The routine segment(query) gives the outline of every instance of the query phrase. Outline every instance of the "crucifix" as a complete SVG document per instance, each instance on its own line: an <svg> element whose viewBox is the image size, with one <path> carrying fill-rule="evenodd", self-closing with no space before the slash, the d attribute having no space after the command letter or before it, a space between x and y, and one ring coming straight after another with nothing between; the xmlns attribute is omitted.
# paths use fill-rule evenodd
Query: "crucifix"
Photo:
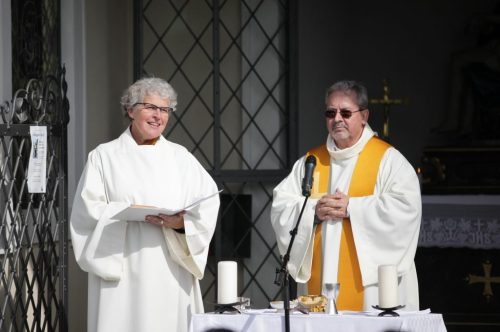
<svg viewBox="0 0 500 332"><path fill-rule="evenodd" d="M371 99L369 104L376 105L384 105L384 115L383 134L383 138L388 141L389 139L389 125L390 107L393 105L399 105L403 103L403 99L390 99L390 91L387 80L385 79L382 81L383 85L383 95L381 99Z"/></svg>
<svg viewBox="0 0 500 332"><path fill-rule="evenodd" d="M494 283L500 283L500 276L491 276L492 265L488 260L482 264L483 266L484 276L470 275L466 279L470 284L477 283L484 283L483 295L484 295L489 303L490 298L494 295L491 284Z"/></svg>

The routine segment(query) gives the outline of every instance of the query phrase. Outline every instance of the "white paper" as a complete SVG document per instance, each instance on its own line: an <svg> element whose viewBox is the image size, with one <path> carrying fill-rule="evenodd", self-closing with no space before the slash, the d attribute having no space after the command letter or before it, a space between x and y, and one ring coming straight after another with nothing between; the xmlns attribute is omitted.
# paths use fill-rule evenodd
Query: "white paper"
<svg viewBox="0 0 500 332"><path fill-rule="evenodd" d="M46 165L47 143L47 126L30 126L31 145L31 149L28 167L28 193L46 193Z"/></svg>
<svg viewBox="0 0 500 332"><path fill-rule="evenodd" d="M222 192L222 189L216 192L198 199L183 208L177 209L173 209L153 207L146 207L132 206L128 207L114 215L112 219L132 221L144 221L146 216L151 215L165 214L168 215L174 215L182 211L186 211L198 205L204 201Z"/></svg>

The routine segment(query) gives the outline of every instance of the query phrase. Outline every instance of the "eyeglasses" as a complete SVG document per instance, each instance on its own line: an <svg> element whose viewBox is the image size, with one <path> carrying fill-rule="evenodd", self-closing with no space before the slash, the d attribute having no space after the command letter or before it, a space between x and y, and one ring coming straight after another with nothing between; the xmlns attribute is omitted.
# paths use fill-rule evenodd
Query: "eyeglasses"
<svg viewBox="0 0 500 332"><path fill-rule="evenodd" d="M153 113L159 110L161 114L171 114L169 113L173 112L173 108L169 107L160 107L156 105L149 103L136 103L132 106L134 107L138 105L140 105L144 107L141 109L145 110L150 113Z"/></svg>
<svg viewBox="0 0 500 332"><path fill-rule="evenodd" d="M337 114L337 112L340 112L340 114L343 119L347 119L351 118L352 114L358 112L360 112L365 110L367 109L360 109L356 111L352 111L345 109L339 109L341 110L333 109L327 109L325 112L325 117L328 118L335 118Z"/></svg>

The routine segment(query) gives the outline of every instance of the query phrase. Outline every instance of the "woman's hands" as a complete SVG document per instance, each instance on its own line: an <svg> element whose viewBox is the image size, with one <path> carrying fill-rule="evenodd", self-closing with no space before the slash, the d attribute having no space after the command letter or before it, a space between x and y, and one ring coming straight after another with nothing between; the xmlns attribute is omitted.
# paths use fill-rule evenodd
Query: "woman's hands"
<svg viewBox="0 0 500 332"><path fill-rule="evenodd" d="M145 220L150 223L162 227L176 229L184 229L184 217L185 211L182 211L174 215L167 215L163 214L155 215L150 215L146 216Z"/></svg>

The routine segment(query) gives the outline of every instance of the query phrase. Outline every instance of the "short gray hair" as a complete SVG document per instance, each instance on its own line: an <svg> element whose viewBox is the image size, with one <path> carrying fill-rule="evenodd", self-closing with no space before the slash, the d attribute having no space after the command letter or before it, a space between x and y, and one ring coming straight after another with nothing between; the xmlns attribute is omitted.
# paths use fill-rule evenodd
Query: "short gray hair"
<svg viewBox="0 0 500 332"><path fill-rule="evenodd" d="M128 117L127 111L137 103L142 102L147 95L156 95L163 99L169 99L171 108L175 111L177 104L177 94L171 85L161 78L143 78L138 80L126 89L121 98L121 104L126 117Z"/></svg>
<svg viewBox="0 0 500 332"><path fill-rule="evenodd" d="M366 87L360 83L356 81L350 80L342 80L344 81L339 81L335 83L327 89L325 98L325 102L331 94L335 92L339 92L350 93L354 92L356 96L356 102L360 109L368 109L368 95Z"/></svg>

